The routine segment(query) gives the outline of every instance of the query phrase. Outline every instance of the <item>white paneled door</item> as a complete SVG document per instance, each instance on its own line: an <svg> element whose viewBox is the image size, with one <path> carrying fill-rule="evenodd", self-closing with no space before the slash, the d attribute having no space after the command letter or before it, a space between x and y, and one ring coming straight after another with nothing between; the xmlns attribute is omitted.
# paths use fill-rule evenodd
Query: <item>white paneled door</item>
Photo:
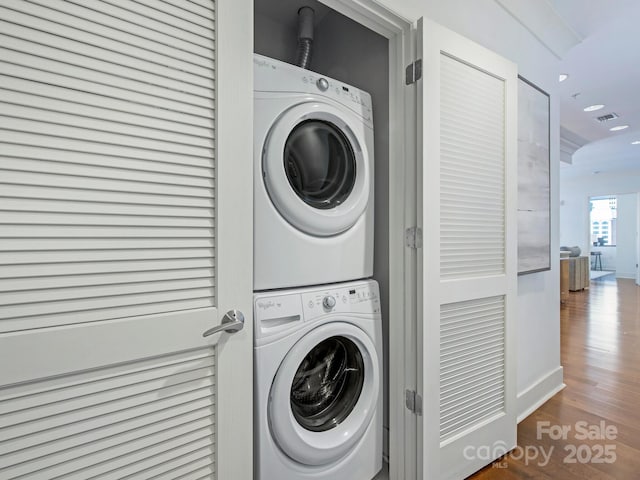
<svg viewBox="0 0 640 480"><path fill-rule="evenodd" d="M0 4L0 479L199 479L246 480L252 479L252 154L251 149L252 39L240 25L251 26L251 1L217 2L211 0L3 0ZM202 336L234 309L247 314L243 330Z"/></svg>
<svg viewBox="0 0 640 480"><path fill-rule="evenodd" d="M424 20L418 24L418 58L422 58L423 76L418 82L419 151L422 158L418 189L421 193L418 221L424 232L424 244L419 277L422 357L420 361L424 408L421 439L423 479L462 479L513 448L516 443L516 412L514 336L517 275L516 266L516 144L517 70L514 64L434 23Z"/></svg>

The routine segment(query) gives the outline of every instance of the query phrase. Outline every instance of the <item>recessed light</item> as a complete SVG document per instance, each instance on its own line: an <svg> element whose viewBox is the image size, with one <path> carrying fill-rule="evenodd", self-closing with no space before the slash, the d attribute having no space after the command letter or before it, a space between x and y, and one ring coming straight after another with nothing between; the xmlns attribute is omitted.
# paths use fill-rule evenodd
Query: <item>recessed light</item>
<svg viewBox="0 0 640 480"><path fill-rule="evenodd" d="M631 142L632 145L638 145L640 144L640 140L635 141Z"/></svg>
<svg viewBox="0 0 640 480"><path fill-rule="evenodd" d="M596 104L585 107L583 110L586 112L590 112L599 110L604 108L605 105L601 104Z"/></svg>
<svg viewBox="0 0 640 480"><path fill-rule="evenodd" d="M559 82L562 82L568 79L569 75L565 73L561 73L563 74L559 74Z"/></svg>
<svg viewBox="0 0 640 480"><path fill-rule="evenodd" d="M630 127L628 126L630 125L619 125L621 126L617 126L610 128L610 131L616 131L623 130Z"/></svg>

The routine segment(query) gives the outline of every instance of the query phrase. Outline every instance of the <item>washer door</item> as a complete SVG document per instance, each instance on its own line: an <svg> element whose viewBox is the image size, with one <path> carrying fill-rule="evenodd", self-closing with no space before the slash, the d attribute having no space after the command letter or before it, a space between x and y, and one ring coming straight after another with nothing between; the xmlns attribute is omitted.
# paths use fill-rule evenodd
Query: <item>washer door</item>
<svg viewBox="0 0 640 480"><path fill-rule="evenodd" d="M364 136L364 127L353 114L323 103L308 102L290 108L276 120L267 137L263 155L262 169L266 188L272 201L281 215L296 228L313 235L328 236L340 233L352 227L366 208L369 196L370 174Z"/></svg>
<svg viewBox="0 0 640 480"><path fill-rule="evenodd" d="M284 358L277 372L272 385L269 400L269 418L273 437L284 453L293 459L305 465L321 465L333 462L346 455L367 430L376 407L380 384L380 374L377 355L373 343L363 331L353 325L341 322L333 322L314 329L297 342Z"/></svg>

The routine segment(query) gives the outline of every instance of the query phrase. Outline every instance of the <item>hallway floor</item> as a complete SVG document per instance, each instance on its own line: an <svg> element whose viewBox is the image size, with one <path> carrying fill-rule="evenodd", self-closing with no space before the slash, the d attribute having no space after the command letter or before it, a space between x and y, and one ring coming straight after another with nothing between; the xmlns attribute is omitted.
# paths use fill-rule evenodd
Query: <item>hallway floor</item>
<svg viewBox="0 0 640 480"><path fill-rule="evenodd" d="M621 279L609 275L592 281L589 290L570 293L568 301L561 308L561 363L564 368L564 381L567 387L548 401L518 425L518 448L499 461L468 478L473 480L526 478L562 480L582 479L623 480L640 479L640 289L633 280Z"/></svg>

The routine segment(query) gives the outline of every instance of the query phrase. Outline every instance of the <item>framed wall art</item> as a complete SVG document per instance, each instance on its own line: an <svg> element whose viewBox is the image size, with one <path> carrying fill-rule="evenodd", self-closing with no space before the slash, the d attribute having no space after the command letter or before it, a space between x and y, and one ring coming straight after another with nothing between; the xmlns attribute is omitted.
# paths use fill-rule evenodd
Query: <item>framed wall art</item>
<svg viewBox="0 0 640 480"><path fill-rule="evenodd" d="M550 234L550 98L548 94L529 81L519 76L518 89L518 275L548 270L551 268Z"/></svg>

